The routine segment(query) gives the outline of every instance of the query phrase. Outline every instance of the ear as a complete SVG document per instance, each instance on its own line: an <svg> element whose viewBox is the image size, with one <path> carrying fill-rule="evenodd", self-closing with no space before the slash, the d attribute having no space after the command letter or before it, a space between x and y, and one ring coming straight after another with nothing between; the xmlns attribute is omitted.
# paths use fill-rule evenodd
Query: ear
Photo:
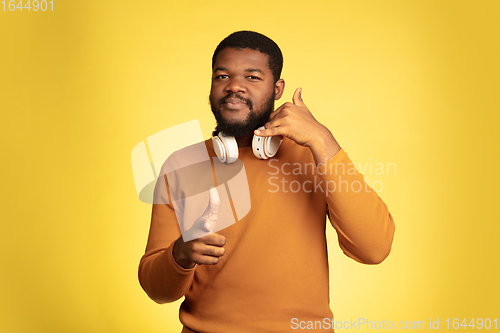
<svg viewBox="0 0 500 333"><path fill-rule="evenodd" d="M280 78L276 83L275 86L275 100L277 100L281 98L283 94L285 86L285 82L284 80Z"/></svg>

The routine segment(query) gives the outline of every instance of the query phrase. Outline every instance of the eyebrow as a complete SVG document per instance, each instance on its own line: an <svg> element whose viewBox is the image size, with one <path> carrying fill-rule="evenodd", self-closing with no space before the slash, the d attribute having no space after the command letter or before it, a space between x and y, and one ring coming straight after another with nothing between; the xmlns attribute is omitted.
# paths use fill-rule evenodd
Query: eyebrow
<svg viewBox="0 0 500 333"><path fill-rule="evenodd" d="M265 73L263 71L259 69L255 69L249 68L250 69L246 69L245 72L257 72L263 74Z"/></svg>
<svg viewBox="0 0 500 333"><path fill-rule="evenodd" d="M213 72L220 71L227 71L227 68L225 67L217 67L215 68L214 68Z"/></svg>
<svg viewBox="0 0 500 333"><path fill-rule="evenodd" d="M261 69L255 68L249 68L244 70L246 71L244 72L250 72L248 73L255 72L259 72L257 73L265 74ZM213 72L222 71L227 71L229 70L225 67L216 67Z"/></svg>

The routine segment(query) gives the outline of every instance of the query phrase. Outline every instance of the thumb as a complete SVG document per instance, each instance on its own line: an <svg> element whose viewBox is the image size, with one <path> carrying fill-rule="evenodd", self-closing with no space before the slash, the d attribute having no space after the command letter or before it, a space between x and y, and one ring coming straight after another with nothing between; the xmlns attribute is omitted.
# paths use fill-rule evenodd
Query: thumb
<svg viewBox="0 0 500 333"><path fill-rule="evenodd" d="M207 208L204 214L206 218L203 225L204 229L211 232L213 229L213 227L218 218L218 212L221 201L220 200L217 189L215 187L211 187L209 191L209 203Z"/></svg>
<svg viewBox="0 0 500 333"><path fill-rule="evenodd" d="M294 104L297 105L301 106L305 105L303 101L301 96L302 88L298 87L300 88L295 89L297 90L295 91L292 99Z"/></svg>
<svg viewBox="0 0 500 333"><path fill-rule="evenodd" d="M215 187L211 187L209 191L209 204L208 208L209 210L209 214L215 216L215 220L217 220L217 216L219 207L221 202L220 199L217 189Z"/></svg>

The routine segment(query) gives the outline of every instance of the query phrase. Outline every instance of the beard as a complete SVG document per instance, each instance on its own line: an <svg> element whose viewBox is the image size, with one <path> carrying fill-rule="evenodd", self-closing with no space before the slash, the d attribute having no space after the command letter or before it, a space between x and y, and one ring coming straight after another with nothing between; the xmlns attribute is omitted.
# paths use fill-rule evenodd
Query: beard
<svg viewBox="0 0 500 333"><path fill-rule="evenodd" d="M271 96L262 104L260 110L256 111L255 110L252 102L235 93L231 93L219 100L217 105L212 100L210 97L210 105L215 118L217 122L217 131L222 132L226 135L236 137L240 137L248 135L258 128L265 125L268 121L270 115L274 110L275 91L273 90ZM246 103L250 111L245 120L241 121L230 121L223 118L220 106L226 102L228 98L237 98Z"/></svg>

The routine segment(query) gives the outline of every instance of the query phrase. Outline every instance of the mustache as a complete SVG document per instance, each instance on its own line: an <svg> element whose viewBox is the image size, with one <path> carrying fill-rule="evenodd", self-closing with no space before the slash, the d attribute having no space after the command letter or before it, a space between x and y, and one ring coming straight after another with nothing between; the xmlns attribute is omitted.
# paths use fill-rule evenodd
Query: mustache
<svg viewBox="0 0 500 333"><path fill-rule="evenodd" d="M238 99L247 104L250 110L254 109L253 108L253 105L251 101L248 99L247 99L236 93L231 93L226 96L221 98L219 101L219 105L225 104L226 103L228 99Z"/></svg>

